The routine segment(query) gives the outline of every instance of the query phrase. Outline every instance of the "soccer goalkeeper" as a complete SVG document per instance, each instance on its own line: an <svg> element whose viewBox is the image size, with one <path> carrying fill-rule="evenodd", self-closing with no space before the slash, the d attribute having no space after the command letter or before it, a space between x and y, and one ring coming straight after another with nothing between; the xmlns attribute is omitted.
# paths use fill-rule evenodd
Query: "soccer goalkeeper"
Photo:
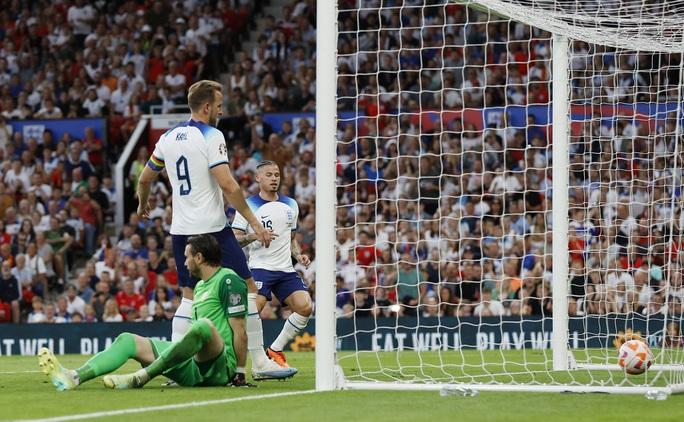
<svg viewBox="0 0 684 422"><path fill-rule="evenodd" d="M142 387L153 378L162 374L182 386L200 386L245 385L245 369L247 349L247 339L245 326L247 288L244 280L231 270L220 267L221 253L217 242L212 235L198 235L190 238L185 249L186 265L191 273L202 280L197 284L192 311L192 327L181 340L175 343L147 338L128 333L120 334L110 347L94 356L78 369L70 370L62 367L54 355L46 348L39 350L39 365L58 390L72 389L85 382L104 374L105 387L122 389ZM120 375L107 375L124 365L130 358L138 361L144 368L130 374Z"/></svg>

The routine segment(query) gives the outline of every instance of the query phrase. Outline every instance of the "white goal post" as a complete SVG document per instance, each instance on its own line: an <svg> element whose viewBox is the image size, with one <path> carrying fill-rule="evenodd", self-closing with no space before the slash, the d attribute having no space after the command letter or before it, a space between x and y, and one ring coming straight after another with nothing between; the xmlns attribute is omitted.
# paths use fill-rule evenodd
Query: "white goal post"
<svg viewBox="0 0 684 422"><path fill-rule="evenodd" d="M453 386L488 391L643 393L684 393L684 342L681 335L684 273L682 138L684 58L684 1L454 0L318 0L317 5L316 62L316 389L439 390ZM616 344L633 336L645 338L656 354L656 361L645 375L630 378L617 365ZM503 79L492 78L490 48L507 56ZM541 53L524 64L512 50L520 43L528 54L534 42ZM338 307L338 281L349 288L351 307ZM497 168L487 170L486 154L503 156ZM491 86L504 93L498 104L488 105ZM485 221L495 203L502 207L495 223ZM502 313L486 313L481 306L497 301ZM470 49L476 48L482 63L468 64ZM510 76L521 67L543 76ZM420 185L423 177L435 181L436 193ZM360 246L371 253L368 263L356 257ZM542 313L525 314L524 308L533 301ZM528 207L529 192L538 193L540 203ZM417 296L402 301L401 292L415 289ZM529 173L546 175L543 181L528 182ZM432 212L422 211L426 199L437 204ZM521 157L522 166L509 165L510 156ZM487 190L498 178L503 192ZM352 40L339 52L341 34ZM459 18L449 21L452 6L458 8ZM361 103L378 105L367 115ZM349 255L343 269L339 262L340 253ZM472 148L464 145L477 140L486 145ZM501 151L489 137L503 139ZM377 27L362 21L373 14ZM414 192L401 197L400 185ZM417 285L407 282L415 269ZM536 285L528 292L526 283L534 278ZM416 144L403 151L402 140ZM352 234L339 240L338 229ZM425 41L429 30L437 43ZM546 98L537 87L547 84ZM372 151L362 157L359 151L366 147ZM481 189L465 190L468 182ZM459 174L444 169L456 165ZM534 120L545 112L546 122ZM474 289L470 299L464 289Z"/></svg>

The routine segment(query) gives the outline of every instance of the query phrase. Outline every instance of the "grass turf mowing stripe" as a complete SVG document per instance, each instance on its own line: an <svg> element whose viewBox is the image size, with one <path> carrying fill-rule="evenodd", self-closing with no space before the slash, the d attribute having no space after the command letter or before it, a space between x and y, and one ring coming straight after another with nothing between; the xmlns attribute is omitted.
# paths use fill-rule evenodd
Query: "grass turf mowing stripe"
<svg viewBox="0 0 684 422"><path fill-rule="evenodd" d="M56 422L77 420L102 417L157 411L180 409L194 407L199 407L211 405L222 404L260 399L267 399L315 393L317 390L304 390L302 391L297 391L260 395L255 395L223 399L194 402L180 403L176 404L144 407L87 413L68 415L58 417L42 419L26 419L17 422Z"/></svg>
<svg viewBox="0 0 684 422"><path fill-rule="evenodd" d="M0 375L23 374L26 373L40 373L43 371L37 370L24 370L22 371L0 371Z"/></svg>

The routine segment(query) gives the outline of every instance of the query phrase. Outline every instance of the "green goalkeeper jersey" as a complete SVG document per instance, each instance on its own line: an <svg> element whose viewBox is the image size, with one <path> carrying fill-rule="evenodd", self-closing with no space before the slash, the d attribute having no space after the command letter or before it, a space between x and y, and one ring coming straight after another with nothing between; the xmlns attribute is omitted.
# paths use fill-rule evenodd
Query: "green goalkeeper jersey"
<svg viewBox="0 0 684 422"><path fill-rule="evenodd" d="M192 307L192 320L196 321L200 318L208 318L212 322L223 339L227 350L234 355L233 338L233 332L227 318L245 317L247 313L247 287L245 281L232 270L221 267L214 275L207 280L202 280L198 282L194 290L194 299Z"/></svg>

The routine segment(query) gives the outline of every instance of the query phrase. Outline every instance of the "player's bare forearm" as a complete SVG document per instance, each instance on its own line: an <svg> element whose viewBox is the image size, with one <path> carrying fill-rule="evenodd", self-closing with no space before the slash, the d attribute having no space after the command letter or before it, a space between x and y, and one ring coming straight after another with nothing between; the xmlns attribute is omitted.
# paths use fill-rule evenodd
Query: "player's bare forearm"
<svg viewBox="0 0 684 422"><path fill-rule="evenodd" d="M247 204L240 186L234 178L227 165L219 165L210 170L225 196L233 206L245 219L254 231L257 239L264 244L265 247L268 247L273 238L272 232L268 232L263 228L261 224Z"/></svg>
<svg viewBox="0 0 684 422"><path fill-rule="evenodd" d="M247 358L247 343L246 320L243 316L242 318L229 318L229 323L233 332L233 345L235 352L238 367L245 367Z"/></svg>
<svg viewBox="0 0 684 422"><path fill-rule="evenodd" d="M138 181L137 189L137 193L139 202L138 210L138 214L142 216L147 217L148 207L148 202L152 184L157 178L159 172L155 171L148 166L145 166L142 172Z"/></svg>
<svg viewBox="0 0 684 422"><path fill-rule="evenodd" d="M258 227L261 227L261 224L252 211L249 207L243 195L242 191L237 183L234 183L238 190L231 192L224 192L228 198L230 202L234 207L247 221L250 226L255 229Z"/></svg>
<svg viewBox="0 0 684 422"><path fill-rule="evenodd" d="M301 252L301 248L298 242L295 238L295 234L296 233L292 232L291 245L291 254L297 262L303 265L308 268L311 263L309 256Z"/></svg>
<svg viewBox="0 0 684 422"><path fill-rule="evenodd" d="M297 261L301 255L301 248L296 239L293 231L292 235L291 244L291 254Z"/></svg>
<svg viewBox="0 0 684 422"><path fill-rule="evenodd" d="M147 210L147 206L151 189L151 183L140 180L137 187L137 194L139 202L138 209L138 214L142 216L146 217Z"/></svg>
<svg viewBox="0 0 684 422"><path fill-rule="evenodd" d="M138 197L140 203L146 203L149 198L149 195L151 191L151 182L144 181L141 179L138 183L137 191Z"/></svg>
<svg viewBox="0 0 684 422"><path fill-rule="evenodd" d="M211 169L212 174L220 187L224 196L233 207L241 214L242 214L249 224L253 227L261 225L247 204L240 186L234 178L227 165L221 165Z"/></svg>
<svg viewBox="0 0 684 422"><path fill-rule="evenodd" d="M245 231L237 230L233 230L233 232L241 248L242 247L243 248L256 240L256 236L254 234L250 234L243 232Z"/></svg>

